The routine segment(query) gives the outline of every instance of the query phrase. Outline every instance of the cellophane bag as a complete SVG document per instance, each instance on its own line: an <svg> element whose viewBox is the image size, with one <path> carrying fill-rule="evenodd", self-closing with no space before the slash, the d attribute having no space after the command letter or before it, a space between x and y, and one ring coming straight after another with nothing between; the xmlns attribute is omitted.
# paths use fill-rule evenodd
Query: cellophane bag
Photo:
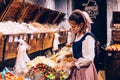
<svg viewBox="0 0 120 80"><path fill-rule="evenodd" d="M28 56L26 51L30 49L30 47L24 40L20 39L19 41L18 39L19 44L17 50L18 48L18 51L16 61L14 68L15 68L14 71L19 75L25 73L27 73L28 70L26 66L26 63L30 61L30 58Z"/></svg>

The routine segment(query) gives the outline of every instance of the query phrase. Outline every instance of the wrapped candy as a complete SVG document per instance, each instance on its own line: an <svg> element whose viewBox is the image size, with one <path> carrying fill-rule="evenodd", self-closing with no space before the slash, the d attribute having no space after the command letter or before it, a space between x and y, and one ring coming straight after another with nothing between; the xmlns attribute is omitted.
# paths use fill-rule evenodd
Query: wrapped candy
<svg viewBox="0 0 120 80"><path fill-rule="evenodd" d="M18 48L18 52L16 61L15 66L15 71L17 74L26 73L28 70L26 66L26 63L30 61L29 57L27 55L26 51L30 49L30 46L23 40L22 39L18 40L19 43Z"/></svg>

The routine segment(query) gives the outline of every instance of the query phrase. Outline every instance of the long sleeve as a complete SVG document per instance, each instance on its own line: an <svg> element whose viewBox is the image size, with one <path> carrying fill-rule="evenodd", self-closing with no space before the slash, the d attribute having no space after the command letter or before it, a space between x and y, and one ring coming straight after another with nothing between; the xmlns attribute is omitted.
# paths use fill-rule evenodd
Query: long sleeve
<svg viewBox="0 0 120 80"><path fill-rule="evenodd" d="M93 61L95 56L95 50L94 52L95 46L95 41L93 37L89 36L87 36L83 42L82 45L82 49L83 57L91 61Z"/></svg>
<svg viewBox="0 0 120 80"><path fill-rule="evenodd" d="M82 43L82 53L83 57L78 59L75 63L75 64L78 68L89 65L93 60L94 62L95 52L94 54L95 50L94 52L95 44L94 46L95 42L96 41L92 38L94 37L89 36L88 35Z"/></svg>

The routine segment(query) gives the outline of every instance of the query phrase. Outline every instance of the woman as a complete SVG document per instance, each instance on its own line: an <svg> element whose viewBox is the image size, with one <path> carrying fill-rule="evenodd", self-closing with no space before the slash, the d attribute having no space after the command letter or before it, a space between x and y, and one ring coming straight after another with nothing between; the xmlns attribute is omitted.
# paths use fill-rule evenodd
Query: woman
<svg viewBox="0 0 120 80"><path fill-rule="evenodd" d="M95 44L95 40L91 31L91 24L90 26L91 20L86 12L80 11L82 10L76 9L78 10L74 10L70 16L68 20L71 27L72 33L74 36L72 43L72 47L73 55L76 60L75 61L75 66L76 67L72 68L71 73L68 79L69 80L98 80L97 75L97 74L94 64L95 50L94 52Z"/></svg>

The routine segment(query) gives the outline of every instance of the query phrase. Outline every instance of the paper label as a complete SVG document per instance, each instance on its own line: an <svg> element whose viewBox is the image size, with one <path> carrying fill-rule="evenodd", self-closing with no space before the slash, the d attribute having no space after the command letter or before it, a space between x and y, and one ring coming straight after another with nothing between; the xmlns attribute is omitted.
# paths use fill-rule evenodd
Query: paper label
<svg viewBox="0 0 120 80"><path fill-rule="evenodd" d="M9 42L12 42L13 40L13 36L9 36Z"/></svg>
<svg viewBox="0 0 120 80"><path fill-rule="evenodd" d="M33 33L32 35L31 33L30 39L32 40L34 37Z"/></svg>
<svg viewBox="0 0 120 80"><path fill-rule="evenodd" d="M20 39L23 39L23 35L20 35Z"/></svg>
<svg viewBox="0 0 120 80"><path fill-rule="evenodd" d="M18 36L15 36L14 41L15 42L19 41L18 40Z"/></svg>
<svg viewBox="0 0 120 80"><path fill-rule="evenodd" d="M24 40L28 39L27 38L27 35L24 35Z"/></svg>
<svg viewBox="0 0 120 80"><path fill-rule="evenodd" d="M40 38L40 34L39 35L38 33L37 38Z"/></svg>

